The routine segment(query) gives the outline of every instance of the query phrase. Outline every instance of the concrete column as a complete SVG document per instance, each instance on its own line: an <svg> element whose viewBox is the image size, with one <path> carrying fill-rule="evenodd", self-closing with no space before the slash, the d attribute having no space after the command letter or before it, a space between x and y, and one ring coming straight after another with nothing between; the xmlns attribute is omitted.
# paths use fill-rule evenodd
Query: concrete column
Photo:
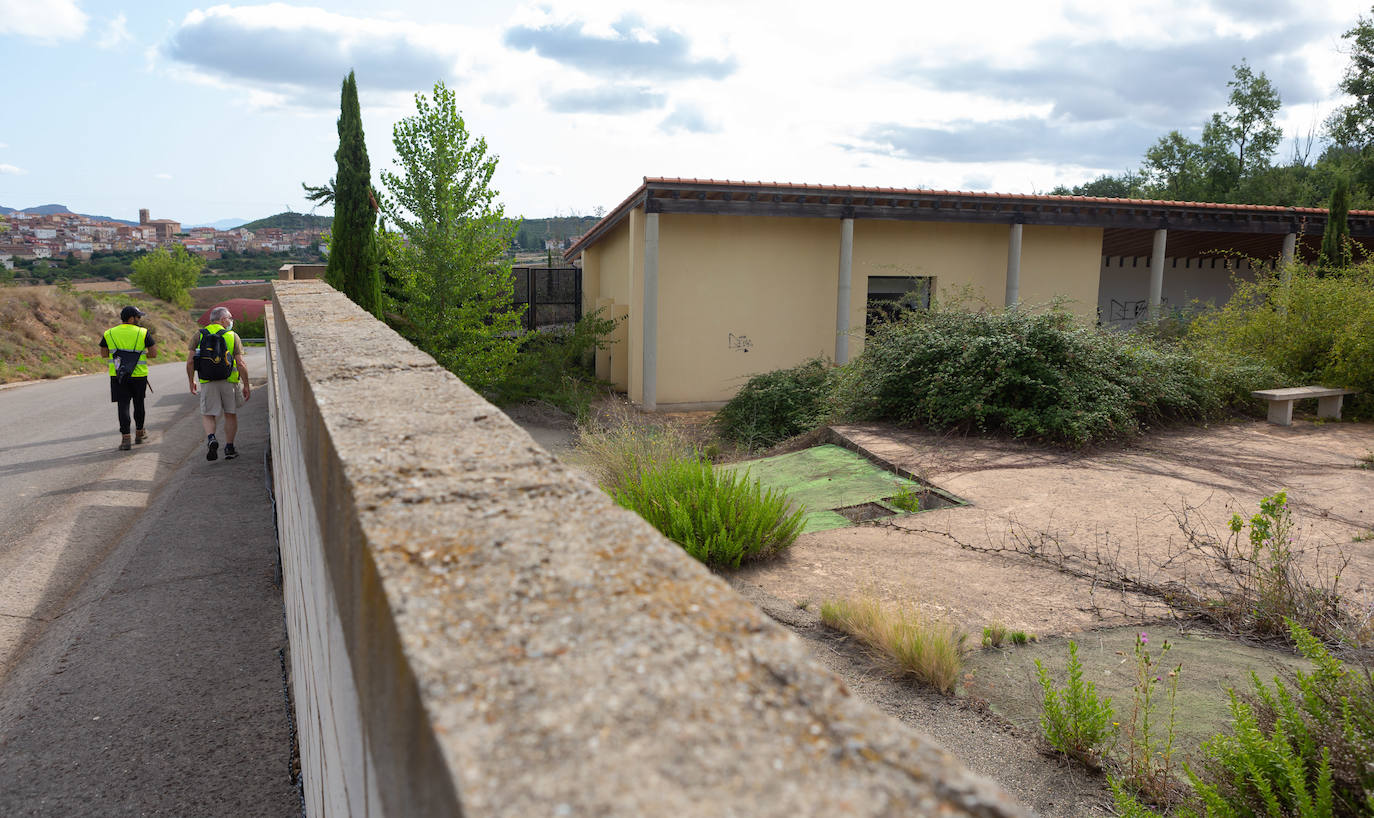
<svg viewBox="0 0 1374 818"><path fill-rule="evenodd" d="M643 269L642 344L642 407L648 411L656 410L657 339L659 272L659 213L650 213L645 215L645 239Z"/></svg>
<svg viewBox="0 0 1374 818"><path fill-rule="evenodd" d="M1280 275L1282 280L1286 282L1292 277L1289 268L1293 263L1295 256L1296 242L1297 234L1290 232L1284 236L1281 254L1280 265Z"/></svg>
<svg viewBox="0 0 1374 818"><path fill-rule="evenodd" d="M1011 225L1010 232L1006 282L1005 306L1010 309L1016 307L1019 302L1019 280L1022 244L1023 230L1023 224L1016 223Z"/></svg>
<svg viewBox="0 0 1374 818"><path fill-rule="evenodd" d="M854 222L853 218L843 218L841 224L841 234L838 276L835 360L836 365L845 364L848 360L848 346L850 326L853 232Z"/></svg>
<svg viewBox="0 0 1374 818"><path fill-rule="evenodd" d="M1149 317L1154 320L1160 316L1162 302L1162 291L1165 257L1167 241L1167 229L1156 229L1154 236L1150 270L1149 301L1148 300Z"/></svg>

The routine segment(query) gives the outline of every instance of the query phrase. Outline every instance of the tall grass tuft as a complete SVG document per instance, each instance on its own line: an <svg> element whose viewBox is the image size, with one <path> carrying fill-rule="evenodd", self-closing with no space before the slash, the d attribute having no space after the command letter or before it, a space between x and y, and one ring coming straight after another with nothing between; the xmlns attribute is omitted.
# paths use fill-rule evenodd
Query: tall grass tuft
<svg viewBox="0 0 1374 818"><path fill-rule="evenodd" d="M575 448L564 457L567 461L589 473L602 489L613 495L624 486L637 483L645 471L658 464L696 458L696 448L692 440L676 424L658 425L640 420L632 408L619 406L609 410L605 418L585 420L578 428Z"/></svg>
<svg viewBox="0 0 1374 818"><path fill-rule="evenodd" d="M637 479L624 481L612 494L619 505L634 511L701 562L714 567L737 568L744 561L766 558L790 546L801 532L803 511L792 507L784 492L764 491L758 481L750 481L746 473L716 469L703 460L692 458L641 466Z"/></svg>
<svg viewBox="0 0 1374 818"><path fill-rule="evenodd" d="M821 618L826 625L853 635L895 665L902 674L907 674L947 695L952 693L959 679L966 650L966 635L951 623L927 617L917 611L886 608L877 600L869 596L852 600L844 599L822 603Z"/></svg>

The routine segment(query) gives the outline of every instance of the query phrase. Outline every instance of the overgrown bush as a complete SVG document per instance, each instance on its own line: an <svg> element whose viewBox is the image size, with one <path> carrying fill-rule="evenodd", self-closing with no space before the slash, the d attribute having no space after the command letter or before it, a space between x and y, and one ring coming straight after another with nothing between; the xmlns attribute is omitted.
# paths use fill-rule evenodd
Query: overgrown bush
<svg viewBox="0 0 1374 818"><path fill-rule="evenodd" d="M1057 686L1038 658L1035 663L1042 691L1042 709L1041 724L1044 737L1054 749L1068 756L1092 765L1099 765L1115 733L1111 697L1098 697L1094 682L1084 680L1082 665L1078 658L1076 642L1070 640L1066 684L1062 689Z"/></svg>
<svg viewBox="0 0 1374 818"><path fill-rule="evenodd" d="M1188 343L1204 350L1258 357L1281 375L1271 386L1322 385L1360 390L1361 394L1346 404L1353 414L1364 416L1374 414L1374 296L1374 259L1339 271L1325 271L1301 265L1292 265L1286 278L1271 274L1254 281L1237 280L1235 293L1223 307L1200 316L1190 327Z"/></svg>
<svg viewBox="0 0 1374 818"><path fill-rule="evenodd" d="M955 625L945 621L930 618L914 610L888 609L871 596L854 600L825 601L821 607L821 619L826 625L851 634L875 650L901 672L948 695L953 691L963 667L966 637Z"/></svg>
<svg viewBox="0 0 1374 818"><path fill-rule="evenodd" d="M1235 355L1214 355L1205 359L1188 351L1124 334L1081 326L1066 312L991 311L979 313L939 310L905 313L900 320L882 326L868 339L863 354L843 371L838 391L842 414L849 418L890 420L946 429L1001 433L1072 445L1081 445L1136 433L1148 423L1209 418L1246 399L1249 391L1270 383L1264 370Z"/></svg>
<svg viewBox="0 0 1374 818"><path fill-rule="evenodd" d="M801 531L804 511L794 508L784 493L763 489L758 481L749 481L747 473L715 469L710 463L695 457L652 464L640 472L637 480L626 481L613 493L617 504L634 511L701 562L714 567L737 568L744 561L766 558L792 545Z"/></svg>
<svg viewBox="0 0 1374 818"><path fill-rule="evenodd" d="M822 358L815 358L795 367L756 375L717 413L715 420L723 437L750 449L767 448L787 439L812 430L823 424L830 413L833 388L833 371L828 361Z"/></svg>
<svg viewBox="0 0 1374 818"><path fill-rule="evenodd" d="M503 406L534 400L543 401L579 418L585 417L597 388L593 362L588 360L603 343L615 326L614 320L603 318L599 310L585 316L570 328L561 327L523 334L514 361L490 390L495 402Z"/></svg>
<svg viewBox="0 0 1374 818"><path fill-rule="evenodd" d="M569 462L589 473L602 489L613 495L623 486L639 482L642 473L658 464L696 458L696 447L680 427L674 424L657 424L642 420L632 408L621 405L611 407L605 417L586 418L579 422L575 447L565 456Z"/></svg>

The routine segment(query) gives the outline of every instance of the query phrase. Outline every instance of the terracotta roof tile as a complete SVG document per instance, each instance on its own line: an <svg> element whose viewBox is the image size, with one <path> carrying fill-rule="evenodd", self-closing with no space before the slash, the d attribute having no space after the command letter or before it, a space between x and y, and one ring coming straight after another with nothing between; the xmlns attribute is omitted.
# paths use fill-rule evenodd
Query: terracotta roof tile
<svg viewBox="0 0 1374 818"><path fill-rule="evenodd" d="M1325 215L1327 210L1320 208L1160 200L1128 199L1074 195L1018 194L981 191L959 191L888 187L850 186L831 184L815 184L673 177L645 177L641 185L587 232L577 239L564 255L568 259L579 253L589 238L623 218L624 212L636 205L652 186L691 185L716 186L722 188L770 188L803 191L841 191L851 193L875 193L914 197L927 196L954 196L978 198L992 198L1015 201L1068 202L1095 204L1112 204L1130 207L1182 207L1198 209L1222 209L1263 213L1283 212L1298 215ZM1371 216L1374 211L1351 210L1350 216Z"/></svg>

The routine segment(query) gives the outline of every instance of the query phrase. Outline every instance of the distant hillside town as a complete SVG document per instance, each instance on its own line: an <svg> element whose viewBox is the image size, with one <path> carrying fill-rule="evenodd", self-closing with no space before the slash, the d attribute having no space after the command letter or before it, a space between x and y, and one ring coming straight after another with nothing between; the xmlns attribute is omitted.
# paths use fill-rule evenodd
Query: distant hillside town
<svg viewBox="0 0 1374 818"><path fill-rule="evenodd" d="M219 259L224 252L285 252L319 246L324 229L320 227L285 228L244 226L228 230L205 226L183 230L180 222L169 219L151 219L149 209L140 209L138 224L103 219L70 212L40 213L17 211L0 215L0 265L12 270L16 260L73 258L85 262L98 253L150 251L160 246L181 245L206 261Z"/></svg>

